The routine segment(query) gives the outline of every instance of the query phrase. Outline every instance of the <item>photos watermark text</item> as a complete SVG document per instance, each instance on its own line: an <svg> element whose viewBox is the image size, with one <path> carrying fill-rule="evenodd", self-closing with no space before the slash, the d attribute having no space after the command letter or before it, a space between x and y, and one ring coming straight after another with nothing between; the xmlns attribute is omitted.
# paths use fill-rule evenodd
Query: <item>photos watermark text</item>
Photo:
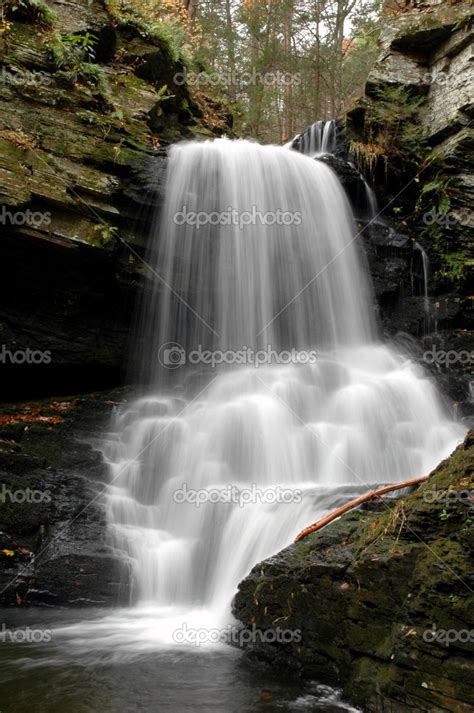
<svg viewBox="0 0 474 713"><path fill-rule="evenodd" d="M7 487L5 483L2 483L0 490L0 503L5 504L9 503L12 504L38 504L43 503L47 504L51 502L52 499L49 491L34 490L29 488L13 490Z"/></svg>
<svg viewBox="0 0 474 713"><path fill-rule="evenodd" d="M258 350L245 346L238 350L207 350L201 344L195 349L187 352L180 344L173 342L162 344L158 351L158 360L162 367L172 370L187 365L204 365L213 368L221 366L250 366L256 368L267 365L295 365L316 364L319 354L314 350L307 351L294 349L277 351L269 345L264 349Z"/></svg>
<svg viewBox="0 0 474 713"><path fill-rule="evenodd" d="M237 504L240 508L250 504L280 504L301 503L303 496L302 490L296 489L283 488L279 486L272 488L260 488L253 482L249 488L241 488L231 484L218 488L189 489L186 483L173 493L173 500L178 504L188 503L194 505L198 508L206 503L217 504Z"/></svg>
<svg viewBox="0 0 474 713"><path fill-rule="evenodd" d="M260 630L254 624L249 628L240 628L230 625L221 629L189 628L185 622L182 627L174 631L172 637L176 644L191 644L197 647L207 644L217 644L221 643L230 644L241 647L254 643L280 643L284 644L295 643L300 643L302 639L302 632L298 629L293 630L280 628Z"/></svg>
<svg viewBox="0 0 474 713"><path fill-rule="evenodd" d="M278 209L274 211L261 211L254 204L249 211L240 211L229 205L225 211L213 211L209 212L203 211L189 211L185 204L181 211L176 212L173 217L173 221L176 225L181 226L186 225L194 227L198 230L205 226L234 226L240 229L250 226L299 226L302 222L302 213L297 211L294 212Z"/></svg>
<svg viewBox="0 0 474 713"><path fill-rule="evenodd" d="M232 71L196 72L184 71L176 73L173 77L174 85L181 86L185 84L204 87L213 86L221 87L225 86L229 87L244 88L250 86L267 86L282 87L299 86L302 82L302 74L278 71L261 73L254 68L252 70L240 72Z"/></svg>
<svg viewBox="0 0 474 713"><path fill-rule="evenodd" d="M0 225L16 227L29 227L34 228L47 227L51 225L51 212L34 211L27 209L23 211L19 211L13 212L7 209L4 204L0 209Z"/></svg>
<svg viewBox="0 0 474 713"><path fill-rule="evenodd" d="M46 365L51 364L52 356L50 351L36 350L29 348L12 350L14 349L8 349L6 345L2 344L0 348L0 364L7 365L22 365L26 364L31 365Z"/></svg>
<svg viewBox="0 0 474 713"><path fill-rule="evenodd" d="M449 367L455 364L466 366L474 363L474 351L462 350L452 350L446 351L437 349L434 345L431 350L424 352L423 357L424 362L429 365L436 365Z"/></svg>
<svg viewBox="0 0 474 713"><path fill-rule="evenodd" d="M2 623L0 630L0 643L48 643L52 641L53 634L51 630L47 629L33 629L29 627L13 629L7 628L6 624Z"/></svg>
<svg viewBox="0 0 474 713"><path fill-rule="evenodd" d="M424 643L439 643L448 648L452 644L458 643L463 644L474 643L474 629L437 629L436 624L432 624L431 629L425 630L422 636Z"/></svg>

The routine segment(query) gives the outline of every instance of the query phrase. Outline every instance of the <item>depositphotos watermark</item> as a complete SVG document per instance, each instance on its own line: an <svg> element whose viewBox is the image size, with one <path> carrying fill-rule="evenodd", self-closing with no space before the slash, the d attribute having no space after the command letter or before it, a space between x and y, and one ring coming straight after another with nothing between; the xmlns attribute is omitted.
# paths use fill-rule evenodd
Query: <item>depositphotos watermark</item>
<svg viewBox="0 0 474 713"><path fill-rule="evenodd" d="M41 73L32 71L17 71L3 66L0 70L0 84L19 86L30 86L34 87L45 86L49 86L53 84L53 79L51 75Z"/></svg>
<svg viewBox="0 0 474 713"><path fill-rule="evenodd" d="M299 86L302 82L301 74L278 71L262 73L253 69L250 71L238 72L234 71L222 72L190 72L184 71L177 73L173 76L173 84L180 86L185 84L197 86L222 86L243 88L249 86L255 86L259 85L280 87Z"/></svg>
<svg viewBox="0 0 474 713"><path fill-rule="evenodd" d="M49 491L33 490L29 488L12 491L3 483L0 489L0 503L5 504L8 502L12 504L22 504L26 503L31 504L50 503L52 499Z"/></svg>
<svg viewBox="0 0 474 713"><path fill-rule="evenodd" d="M449 367L457 363L463 366L466 366L474 362L474 351L471 352L467 350L450 350L448 351L438 350L434 345L431 350L424 352L423 357L424 362L429 365L437 365Z"/></svg>
<svg viewBox="0 0 474 713"><path fill-rule="evenodd" d="M440 503L446 506L462 504L472 509L474 508L474 488L466 488L459 490L425 490L422 496L423 502L429 504Z"/></svg>
<svg viewBox="0 0 474 713"><path fill-rule="evenodd" d="M3 205L0 210L0 225L9 225L15 227L29 227L38 228L43 226L47 227L51 225L51 212L32 211L28 209L24 211L11 212Z"/></svg>
<svg viewBox="0 0 474 713"><path fill-rule="evenodd" d="M470 643L474 643L474 629L460 629L462 630L451 629L447 630L443 629L437 629L436 624L432 624L431 629L425 630L422 637L425 643L432 643L436 642L448 647L452 644L457 643L465 644Z"/></svg>
<svg viewBox="0 0 474 713"><path fill-rule="evenodd" d="M426 72L423 76L424 83L429 84L437 84L441 86L447 86L447 85L455 82L457 78L453 74L441 71L442 70L434 70L430 72Z"/></svg>
<svg viewBox="0 0 474 713"><path fill-rule="evenodd" d="M189 628L185 622L182 627L174 631L172 637L176 644L192 644L197 647L207 644L217 644L221 643L230 644L241 647L253 643L280 643L284 644L295 643L300 643L302 639L302 633L300 629L293 630L280 628L260 630L253 624L251 628L242 629L229 625L223 629Z"/></svg>
<svg viewBox="0 0 474 713"><path fill-rule="evenodd" d="M5 623L2 623L0 630L0 643L48 643L52 641L52 631L47 629L33 629L29 627L14 629L8 629Z"/></svg>
<svg viewBox="0 0 474 713"><path fill-rule="evenodd" d="M237 504L240 508L250 504L279 504L302 503L303 494L301 490L278 487L261 489L253 482L249 488L240 488L234 485L227 485L221 488L188 489L187 483L173 493L173 500L178 504L188 503L193 504L198 508L205 503L219 504Z"/></svg>
<svg viewBox="0 0 474 713"><path fill-rule="evenodd" d="M257 368L267 365L293 365L316 364L318 356L316 350L300 351L295 349L276 351L269 344L265 349L255 350L246 346L239 350L205 350L201 344L198 348L187 352L180 344L173 342L162 344L158 351L158 362L165 368L173 370L188 364L195 365L205 365L214 368L221 366L251 366Z"/></svg>
<svg viewBox="0 0 474 713"><path fill-rule="evenodd" d="M47 365L51 363L52 360L51 351L34 350L29 348L14 350L8 349L4 343L0 348L0 364L6 364L21 365L25 364L34 365Z"/></svg>
<svg viewBox="0 0 474 713"><path fill-rule="evenodd" d="M474 212L466 208L462 208L446 213L442 213L433 208L431 211L427 212L423 215L423 223L427 226L438 225L444 227L450 227L457 224L467 226L474 227Z"/></svg>
<svg viewBox="0 0 474 713"><path fill-rule="evenodd" d="M216 226L235 226L242 230L245 227L256 225L261 225L270 227L275 226L299 226L302 222L302 216L301 212L295 212L280 210L263 212L253 205L250 211L239 211L231 206L225 210L220 212L216 211L209 212L203 211L189 211L185 204L181 210L174 214L173 221L178 226L188 225L194 227L198 230L207 225Z"/></svg>

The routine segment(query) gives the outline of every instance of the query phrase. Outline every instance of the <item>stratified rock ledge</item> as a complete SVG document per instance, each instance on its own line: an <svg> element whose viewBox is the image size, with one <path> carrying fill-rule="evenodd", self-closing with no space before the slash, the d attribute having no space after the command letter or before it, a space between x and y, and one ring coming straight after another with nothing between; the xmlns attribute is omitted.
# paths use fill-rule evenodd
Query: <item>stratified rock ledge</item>
<svg viewBox="0 0 474 713"><path fill-rule="evenodd" d="M233 606L235 616L247 627L267 631L278 628L301 632L301 640L290 643L252 643L247 649L248 655L273 666L289 667L299 674L342 686L345 696L362 705L364 711L472 711L474 704L474 576L472 561L474 546L473 515L474 430L461 446L434 471L424 485L406 497L390 501L383 512L353 511L332 524L256 566L240 585Z"/></svg>
<svg viewBox="0 0 474 713"><path fill-rule="evenodd" d="M112 410L127 401L127 389L76 396L0 406L0 607L109 607L130 602L129 571L123 560L112 548L106 530L106 515L103 497L110 479L109 470L101 454L96 448L109 428Z"/></svg>

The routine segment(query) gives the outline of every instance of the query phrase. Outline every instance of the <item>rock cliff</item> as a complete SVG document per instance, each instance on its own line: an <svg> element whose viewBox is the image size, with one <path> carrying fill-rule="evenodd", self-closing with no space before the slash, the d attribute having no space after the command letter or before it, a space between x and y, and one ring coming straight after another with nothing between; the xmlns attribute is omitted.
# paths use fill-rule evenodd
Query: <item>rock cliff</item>
<svg viewBox="0 0 474 713"><path fill-rule="evenodd" d="M472 570L473 547L474 435L472 431L461 446L432 473L428 481L407 497L387 500L384 507L360 509L352 512L256 566L240 585L234 603L234 615L247 627L269 633L277 627L301 634L291 643L264 643L265 637L257 637L247 650L250 657L277 666L290 667L296 673L343 686L345 695L362 704L364 711L470 711L474 704L473 668L474 634L474 580Z"/></svg>
<svg viewBox="0 0 474 713"><path fill-rule="evenodd" d="M26 0L20 3L5 2L0 44L0 327L2 398L76 392L115 385L123 378L127 335L140 278L154 279L141 261L160 182L160 159L169 143L185 138L217 135L230 130L230 118L224 109L198 92L192 95L182 80L184 63L167 38L148 32L132 14L121 14L117 3L81 0L44 3ZM21 364L17 351L28 349L50 353L48 365Z"/></svg>
<svg viewBox="0 0 474 713"><path fill-rule="evenodd" d="M367 236L369 259L385 331L392 335L400 331L417 338L421 353L435 346L436 350L472 353L474 347L472 281L474 261L474 213L472 209L474 182L472 167L474 152L474 98L473 14L471 2L432 0L409 2L386 2L378 62L368 77L365 94L348 114L345 126L349 155L357 167L368 178L378 197L380 209L398 234L406 237L405 244L393 244L391 231L375 231ZM469 384L472 379L472 358L448 364L436 363L434 370L443 380L467 417L473 413Z"/></svg>

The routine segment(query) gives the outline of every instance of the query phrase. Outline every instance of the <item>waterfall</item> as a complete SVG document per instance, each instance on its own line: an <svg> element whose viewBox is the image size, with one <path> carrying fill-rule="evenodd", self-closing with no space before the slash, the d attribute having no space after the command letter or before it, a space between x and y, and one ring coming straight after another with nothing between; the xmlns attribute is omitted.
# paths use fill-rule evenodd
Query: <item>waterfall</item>
<svg viewBox="0 0 474 713"><path fill-rule="evenodd" d="M424 308L429 321L430 315L429 287L430 262L429 258L426 252L421 245L417 241L414 244L415 249L419 251L422 257L423 279Z"/></svg>
<svg viewBox="0 0 474 713"><path fill-rule="evenodd" d="M379 211L378 206L378 202L375 193L366 180L363 178L364 187L365 191L365 200L367 208L367 217L371 220L375 219L378 215Z"/></svg>
<svg viewBox="0 0 474 713"><path fill-rule="evenodd" d="M134 597L141 607L159 607L167 622L190 621L197 610L201 621L228 621L230 602L239 581L254 564L290 543L298 530L335 505L370 486L425 474L453 449L464 430L448 417L432 380L395 349L378 341L370 282L347 199L335 175L327 166L284 148L220 139L176 145L170 153L165 202L151 240L148 262L159 279L144 308L142 323L150 342L143 356L142 376L148 382L147 393L118 412L106 453L113 474L107 502L112 540L131 564L135 581Z"/></svg>
<svg viewBox="0 0 474 713"><path fill-rule="evenodd" d="M318 121L314 123L298 136L291 142L291 148L295 149L306 155L314 157L318 155L335 153L337 145L337 125L335 120L329 121Z"/></svg>
<svg viewBox="0 0 474 713"><path fill-rule="evenodd" d="M187 353L201 345L206 349L239 350L245 346L259 350L269 346L281 349L309 349L315 345L332 347L366 343L374 336L373 299L358 241L352 240L355 233L350 206L335 174L325 165L294 152L244 141L225 140L177 145L171 150L165 203L147 261L161 277L144 309L143 322L151 336L148 350L143 355L143 372L152 383L159 383L162 376L173 376L172 370L161 368L156 356L164 344L176 344Z"/></svg>
<svg viewBox="0 0 474 713"><path fill-rule="evenodd" d="M142 310L141 327L145 342L140 377L146 385L145 393L118 410L103 449L111 475L106 501L111 542L129 565L133 576L133 605L98 620L70 626L55 634L75 656L98 649L119 656L189 643L190 631L207 643L231 624L230 604L239 582L256 563L286 547L304 526L375 485L426 474L455 447L465 430L451 419L431 378L394 346L380 342L374 317L372 288L348 201L332 169L295 151L247 142L222 140L184 143L171 148L164 203L152 234L147 261L157 280Z"/></svg>

